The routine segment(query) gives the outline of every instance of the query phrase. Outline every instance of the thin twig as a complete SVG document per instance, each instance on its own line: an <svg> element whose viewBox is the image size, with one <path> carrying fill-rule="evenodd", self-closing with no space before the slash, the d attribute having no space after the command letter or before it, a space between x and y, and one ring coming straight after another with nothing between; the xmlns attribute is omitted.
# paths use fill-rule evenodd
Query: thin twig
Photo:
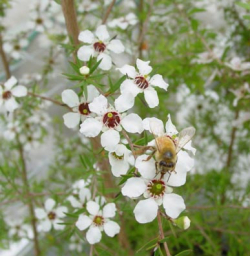
<svg viewBox="0 0 250 256"><path fill-rule="evenodd" d="M117 0L113 0L109 6L103 18L102 23L103 24L105 24L106 23L109 16L114 5L116 1Z"/></svg>
<svg viewBox="0 0 250 256"><path fill-rule="evenodd" d="M93 256L93 253L94 247L95 246L91 245L90 248L89 256Z"/></svg>
<svg viewBox="0 0 250 256"><path fill-rule="evenodd" d="M165 238L163 229L162 224L161 216L160 209L157 214L158 224L159 228L160 238L163 239ZM168 248L167 242L166 241L163 243L165 251L167 256L171 256L170 252Z"/></svg>
<svg viewBox="0 0 250 256"><path fill-rule="evenodd" d="M134 145L128 135L124 129L123 128L122 133L126 139L130 146L132 153L135 159L137 157L137 153L136 155L134 148Z"/></svg>
<svg viewBox="0 0 250 256"><path fill-rule="evenodd" d="M12 76L11 75L9 65L6 55L3 49L3 42L1 32L0 34L0 53L2 60L2 61L4 68L7 80L8 79Z"/></svg>

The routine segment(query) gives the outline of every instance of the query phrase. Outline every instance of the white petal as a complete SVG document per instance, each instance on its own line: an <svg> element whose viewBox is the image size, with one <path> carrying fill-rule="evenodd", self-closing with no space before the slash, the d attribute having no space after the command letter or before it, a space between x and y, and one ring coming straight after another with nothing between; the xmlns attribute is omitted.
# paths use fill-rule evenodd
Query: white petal
<svg viewBox="0 0 250 256"><path fill-rule="evenodd" d="M138 69L140 74L145 75L149 74L152 70L152 68L153 67L149 66L150 61L146 61L146 62L139 59L137 59L136 64L136 65Z"/></svg>
<svg viewBox="0 0 250 256"><path fill-rule="evenodd" d="M25 86L19 85L15 87L11 90L11 91L14 96L17 97L23 97L27 95L27 88Z"/></svg>
<svg viewBox="0 0 250 256"><path fill-rule="evenodd" d="M101 95L97 97L93 100L93 102L89 104L89 107L90 111L95 113L99 115L100 115L104 114L107 110L108 102L106 97L102 95Z"/></svg>
<svg viewBox="0 0 250 256"><path fill-rule="evenodd" d="M91 31L87 30L81 32L80 33L78 37L79 40L85 43L91 44L92 43L94 39L94 35Z"/></svg>
<svg viewBox="0 0 250 256"><path fill-rule="evenodd" d="M155 166L155 162L153 158L147 161L146 160L148 157L148 155L139 155L141 156L137 157L135 164L135 166L141 174L142 176L143 177L147 179L151 179L155 177L156 173Z"/></svg>
<svg viewBox="0 0 250 256"><path fill-rule="evenodd" d="M123 67L119 68L116 69L119 70L123 75L127 75L129 77L134 79L136 77L137 73L135 69L136 68L130 65L125 64Z"/></svg>
<svg viewBox="0 0 250 256"><path fill-rule="evenodd" d="M134 98L133 94L129 93L123 93L125 94L121 94L115 101L115 107L118 112L122 112L127 111L127 110L132 108L134 105Z"/></svg>
<svg viewBox="0 0 250 256"><path fill-rule="evenodd" d="M120 227L116 222L112 221L109 221L105 223L104 226L104 230L106 234L110 237L113 237L120 232Z"/></svg>
<svg viewBox="0 0 250 256"><path fill-rule="evenodd" d="M58 207L55 211L56 215L58 218L61 218L65 217L65 213L69 212L68 211L67 207L63 206Z"/></svg>
<svg viewBox="0 0 250 256"><path fill-rule="evenodd" d="M88 61L92 55L93 57L94 55L94 49L92 45L90 46L83 46L80 48L79 49L77 52L77 56L80 60L84 61Z"/></svg>
<svg viewBox="0 0 250 256"><path fill-rule="evenodd" d="M109 203L105 205L103 209L103 217L106 218L113 218L115 216L116 212L116 207L114 203Z"/></svg>
<svg viewBox="0 0 250 256"><path fill-rule="evenodd" d="M156 90L151 87L150 87L145 90L144 91L144 96L147 103L150 108L153 108L159 105L159 100Z"/></svg>
<svg viewBox="0 0 250 256"><path fill-rule="evenodd" d="M158 205L155 201L154 199L150 198L149 199L143 200L139 202L136 206L134 210L135 217L138 222L141 223L147 223L151 222L156 218L158 210Z"/></svg>
<svg viewBox="0 0 250 256"><path fill-rule="evenodd" d="M89 201L87 204L87 209L90 214L94 216L97 215L100 209L100 208L99 204L93 201Z"/></svg>
<svg viewBox="0 0 250 256"><path fill-rule="evenodd" d="M62 92L62 101L70 107L75 107L79 105L79 98L77 94L72 90L71 89L67 89Z"/></svg>
<svg viewBox="0 0 250 256"><path fill-rule="evenodd" d="M89 200L90 200L91 196L91 192L90 189L86 188L82 188L79 193L79 197L81 201L82 204Z"/></svg>
<svg viewBox="0 0 250 256"><path fill-rule="evenodd" d="M154 86L156 86L161 88L165 90L167 90L168 86L169 86L163 79L162 75L156 74L158 75L155 75L151 78L149 83Z"/></svg>
<svg viewBox="0 0 250 256"><path fill-rule="evenodd" d="M167 215L172 218L177 218L182 211L185 210L186 207L184 201L182 197L176 194L165 194L163 198L163 206L165 210Z"/></svg>
<svg viewBox="0 0 250 256"><path fill-rule="evenodd" d="M99 91L98 91L94 85L88 85L87 88L88 95L87 96L87 102L91 102L95 99L94 98L100 95Z"/></svg>
<svg viewBox="0 0 250 256"><path fill-rule="evenodd" d="M194 156L196 152L196 148L192 147L192 144L191 146L192 141L189 141L183 148L187 150L192 152L192 153Z"/></svg>
<svg viewBox="0 0 250 256"><path fill-rule="evenodd" d="M50 220L47 219L41 222L41 223L43 231L46 232L50 231L52 227L52 224Z"/></svg>
<svg viewBox="0 0 250 256"><path fill-rule="evenodd" d="M55 200L54 200L50 198L46 200L45 203L45 210L48 212L50 212L54 207L56 203Z"/></svg>
<svg viewBox="0 0 250 256"><path fill-rule="evenodd" d="M6 110L10 112L12 112L19 107L19 105L13 97L5 101L4 105Z"/></svg>
<svg viewBox="0 0 250 256"><path fill-rule="evenodd" d="M109 129L101 135L101 144L105 149L106 150L110 151L114 151L116 147L120 141L120 133L113 129Z"/></svg>
<svg viewBox="0 0 250 256"><path fill-rule="evenodd" d="M79 126L81 127L80 132L82 133L87 137L95 137L99 134L102 129L102 125L103 126L101 122L93 118L88 118Z"/></svg>
<svg viewBox="0 0 250 256"><path fill-rule="evenodd" d="M78 229L81 230L81 231L86 229L91 225L92 221L88 216L84 215L80 215L76 223L75 224Z"/></svg>
<svg viewBox="0 0 250 256"><path fill-rule="evenodd" d="M11 90L12 87L17 83L17 79L13 76L7 80L4 84L4 85L6 89L7 90Z"/></svg>
<svg viewBox="0 0 250 256"><path fill-rule="evenodd" d="M95 33L99 40L103 41L107 41L110 37L110 36L107 30L106 25L102 25L97 28Z"/></svg>
<svg viewBox="0 0 250 256"><path fill-rule="evenodd" d="M110 41L108 45L107 44L107 49L108 49L113 52L117 54L119 54L123 52L124 52L125 48L123 44L122 44L120 40L115 39L111 41Z"/></svg>
<svg viewBox="0 0 250 256"><path fill-rule="evenodd" d="M74 113L70 112L64 115L63 116L65 126L67 126L69 128L74 128L79 125L80 119L80 114L78 113Z"/></svg>
<svg viewBox="0 0 250 256"><path fill-rule="evenodd" d="M154 118L145 118L143 121L143 125L144 129L149 131L155 135L160 136L162 136L164 133L164 126L162 120L161 120L157 118L153 117Z"/></svg>
<svg viewBox="0 0 250 256"><path fill-rule="evenodd" d="M132 113L126 116L121 120L121 124L125 130L131 133L142 133L144 129L143 130L143 126L142 119L136 114Z"/></svg>
<svg viewBox="0 0 250 256"><path fill-rule="evenodd" d="M73 196L72 195L66 198L68 199L66 200L70 201L70 202L72 206L72 207L77 208L82 208L82 204Z"/></svg>
<svg viewBox="0 0 250 256"><path fill-rule="evenodd" d="M124 196L127 196L131 198L136 198L138 197L144 193L147 187L143 179L142 179L138 177L132 177L127 180L121 191Z"/></svg>
<svg viewBox="0 0 250 256"><path fill-rule="evenodd" d="M169 113L168 116L168 121L167 121L165 129L166 129L166 134L172 136L172 135L176 135L178 132L176 128L173 124L171 120L171 117Z"/></svg>
<svg viewBox="0 0 250 256"><path fill-rule="evenodd" d="M98 55L97 60L98 61L102 59L102 60L99 66L98 67L103 70L110 70L112 66L112 60L110 56L104 53L102 53Z"/></svg>
<svg viewBox="0 0 250 256"><path fill-rule="evenodd" d="M91 244L94 244L100 242L102 235L100 229L97 227L90 227L90 228L87 232L86 237L87 241Z"/></svg>
<svg viewBox="0 0 250 256"><path fill-rule="evenodd" d="M45 209L40 208L36 208L35 210L35 214L36 218L41 219L45 218L47 215L47 213L43 210Z"/></svg>
<svg viewBox="0 0 250 256"><path fill-rule="evenodd" d="M61 219L57 219L52 223L55 230L63 230L65 227L65 225L59 224L63 222L62 221Z"/></svg>
<svg viewBox="0 0 250 256"><path fill-rule="evenodd" d="M140 93L143 91L137 86L136 85L133 80L127 79L121 84L120 89L121 93L123 94L130 93L135 97Z"/></svg>

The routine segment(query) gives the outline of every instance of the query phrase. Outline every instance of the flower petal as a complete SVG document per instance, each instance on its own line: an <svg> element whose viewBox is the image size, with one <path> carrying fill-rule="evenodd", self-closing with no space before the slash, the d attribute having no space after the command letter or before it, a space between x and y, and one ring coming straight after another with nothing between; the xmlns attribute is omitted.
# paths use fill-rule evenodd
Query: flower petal
<svg viewBox="0 0 250 256"><path fill-rule="evenodd" d="M106 25L102 25L97 28L95 33L99 40L103 41L107 41L110 37L110 36L107 30Z"/></svg>
<svg viewBox="0 0 250 256"><path fill-rule="evenodd" d="M170 136L175 135L179 132L177 130L174 124L173 126L173 123L172 123L170 114L168 114L168 121L167 121L165 129L166 129L166 134Z"/></svg>
<svg viewBox="0 0 250 256"><path fill-rule="evenodd" d="M121 124L125 130L131 133L142 133L143 129L143 125L142 120L137 114L132 113L126 116L121 120Z"/></svg>
<svg viewBox="0 0 250 256"><path fill-rule="evenodd" d="M61 218L65 217L65 213L69 212L68 211L67 207L63 206L58 207L55 211L56 215L58 218Z"/></svg>
<svg viewBox="0 0 250 256"><path fill-rule="evenodd" d="M132 177L127 180L121 191L124 196L127 196L131 198L136 198L143 194L145 191L147 187L143 179L138 177Z"/></svg>
<svg viewBox="0 0 250 256"><path fill-rule="evenodd" d="M108 49L113 52L117 54L119 54L123 52L124 52L125 48L123 44L122 44L120 40L116 39L112 40L111 40L107 46L107 50Z"/></svg>
<svg viewBox="0 0 250 256"><path fill-rule="evenodd" d="M49 232L51 230L52 226L52 224L50 220L47 219L41 222L42 230L45 232Z"/></svg>
<svg viewBox="0 0 250 256"><path fill-rule="evenodd" d="M11 93L14 95L12 96L19 97L23 97L27 95L27 88L25 86L19 85L15 87L11 90Z"/></svg>
<svg viewBox="0 0 250 256"><path fill-rule="evenodd" d="M13 76L9 78L4 84L4 85L6 89L7 90L11 90L12 87L17 83L17 79Z"/></svg>
<svg viewBox="0 0 250 256"><path fill-rule="evenodd" d="M185 210L186 207L184 201L182 197L176 194L165 194L163 198L163 206L165 210L167 215L172 218L177 218L182 211Z"/></svg>
<svg viewBox="0 0 250 256"><path fill-rule="evenodd" d="M152 67L150 66L149 65L150 61L143 61L139 59L137 59L136 64L136 65L138 69L140 74L143 75L147 75L152 71Z"/></svg>
<svg viewBox="0 0 250 256"><path fill-rule="evenodd" d="M133 94L129 93L123 93L125 94L121 94L115 101L115 107L118 112L122 112L127 111L127 110L132 108L134 105L134 98Z"/></svg>
<svg viewBox="0 0 250 256"><path fill-rule="evenodd" d="M77 56L80 60L84 61L88 61L92 55L93 57L94 55L94 49L92 45L90 46L85 45L85 46L80 47L78 51L77 52Z"/></svg>
<svg viewBox="0 0 250 256"><path fill-rule="evenodd" d="M87 231L86 236L87 241L91 244L94 244L100 242L102 235L100 229L97 227L89 227L91 228Z"/></svg>
<svg viewBox="0 0 250 256"><path fill-rule="evenodd" d="M104 223L104 230L106 234L110 237L113 237L120 232L120 227L116 222L112 221L107 221L109 222Z"/></svg>
<svg viewBox="0 0 250 256"><path fill-rule="evenodd" d="M133 80L127 79L121 84L120 89L120 90L122 94L131 93L135 98L139 93L143 92L141 91L143 90L136 86L136 85Z"/></svg>
<svg viewBox="0 0 250 256"><path fill-rule="evenodd" d="M13 97L5 101L4 105L6 110L10 112L12 112L19 107L19 105Z"/></svg>
<svg viewBox="0 0 250 256"><path fill-rule="evenodd" d="M151 85L159 87L165 90L167 90L168 86L169 86L163 79L162 75L157 74L155 75L151 78L149 82Z"/></svg>
<svg viewBox="0 0 250 256"><path fill-rule="evenodd" d="M104 114L107 110L108 102L106 97L102 95L101 95L97 97L93 100L93 102L89 104L89 107L90 111L95 113L99 115L100 115Z"/></svg>
<svg viewBox="0 0 250 256"><path fill-rule="evenodd" d="M40 208L36 208L35 210L35 214L36 218L41 219L45 218L47 215L47 213L43 210L45 209Z"/></svg>
<svg viewBox="0 0 250 256"><path fill-rule="evenodd" d="M53 209L56 204L55 200L54 200L50 198L46 200L45 203L45 209L48 213L49 212Z"/></svg>
<svg viewBox="0 0 250 256"><path fill-rule="evenodd" d="M80 114L78 113L74 113L70 112L64 115L63 116L65 126L67 126L69 128L74 128L79 125L80 119Z"/></svg>
<svg viewBox="0 0 250 256"><path fill-rule="evenodd" d="M98 67L103 70L110 70L112 66L112 60L110 56L104 53L102 53L98 55L97 60L98 61L100 61L102 58L102 60Z"/></svg>
<svg viewBox="0 0 250 256"><path fill-rule="evenodd" d="M75 197L71 195L72 196L67 197L67 200L71 203L72 207L77 208L81 208L82 206L82 205Z"/></svg>
<svg viewBox="0 0 250 256"><path fill-rule="evenodd" d="M86 207L89 213L94 216L97 215L100 209L100 208L99 204L94 201L90 201L87 203L87 207Z"/></svg>
<svg viewBox="0 0 250 256"><path fill-rule="evenodd" d="M109 203L105 205L103 209L103 217L106 218L113 218L115 216L116 212L117 208L116 210L116 205L113 203Z"/></svg>
<svg viewBox="0 0 250 256"><path fill-rule="evenodd" d="M79 100L78 96L73 90L69 89L62 91L62 101L70 107L75 107L79 105Z"/></svg>
<svg viewBox="0 0 250 256"><path fill-rule="evenodd" d="M164 126L162 120L161 120L157 118L153 117L154 118L145 118L143 121L143 125L144 129L149 131L155 135L160 136L162 136L164 133Z"/></svg>
<svg viewBox="0 0 250 256"><path fill-rule="evenodd" d="M120 141L120 133L113 129L110 129L106 131L101 135L101 144L105 149L106 150L110 151L114 151L116 147Z"/></svg>
<svg viewBox="0 0 250 256"><path fill-rule="evenodd" d="M149 179L153 179L155 177L156 173L155 166L155 162L153 158L152 157L149 161L148 159L147 161L148 155L139 155L141 156L137 157L135 164L135 166L141 174L143 178Z"/></svg>
<svg viewBox="0 0 250 256"><path fill-rule="evenodd" d="M80 215L76 223L75 224L78 229L82 231L83 230L87 229L91 224L92 223L92 219L87 216L82 214L83 215Z"/></svg>
<svg viewBox="0 0 250 256"><path fill-rule="evenodd" d="M134 79L136 77L137 73L134 66L128 65L126 63L123 67L119 68L116 69L119 70L123 75L127 75L129 77Z"/></svg>
<svg viewBox="0 0 250 256"><path fill-rule="evenodd" d="M148 199L139 201L134 210L135 217L138 222L141 223L147 223L151 222L156 218L158 210L158 205L155 201L154 199L150 198Z"/></svg>
<svg viewBox="0 0 250 256"><path fill-rule="evenodd" d="M82 42L90 44L92 43L94 39L94 35L91 31L87 30L80 32L79 37L78 35L78 40L82 41Z"/></svg>
<svg viewBox="0 0 250 256"><path fill-rule="evenodd" d="M159 100L156 90L151 87L150 87L145 90L144 91L144 96L147 103L150 108L153 108L159 105Z"/></svg>
<svg viewBox="0 0 250 256"><path fill-rule="evenodd" d="M94 99L95 98L101 94L99 92L94 85L88 85L87 88L87 94L88 92L87 98L87 102L92 102Z"/></svg>
<svg viewBox="0 0 250 256"><path fill-rule="evenodd" d="M103 126L101 122L93 118L87 118L80 126L80 132L84 134L87 137L95 137L99 134L102 129L102 125Z"/></svg>
<svg viewBox="0 0 250 256"><path fill-rule="evenodd" d="M86 188L82 188L79 193L79 197L82 204L83 204L87 201L89 201L91 197L91 193L90 189Z"/></svg>

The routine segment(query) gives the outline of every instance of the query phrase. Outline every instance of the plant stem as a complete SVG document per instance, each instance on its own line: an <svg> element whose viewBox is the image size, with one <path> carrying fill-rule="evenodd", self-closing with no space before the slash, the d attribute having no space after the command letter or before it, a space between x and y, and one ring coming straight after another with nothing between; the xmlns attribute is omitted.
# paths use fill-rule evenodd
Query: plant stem
<svg viewBox="0 0 250 256"><path fill-rule="evenodd" d="M18 136L17 137L17 141L19 145L19 151L22 167L22 179L25 191L25 194L28 195L28 205L29 211L31 218L31 223L34 236L33 242L34 240L34 248L35 254L36 256L40 256L41 254L41 253L38 240L38 234L36 226L36 219L34 209L33 199L34 198L30 197L30 187L27 175L27 171L26 164L24 156L22 144L20 142Z"/></svg>
<svg viewBox="0 0 250 256"><path fill-rule="evenodd" d="M162 225L161 214L159 209L157 215L159 230L161 240L162 239L164 239L164 233ZM167 242L166 241L163 243L165 251L167 256L171 256L170 252L168 248Z"/></svg>
<svg viewBox="0 0 250 256"><path fill-rule="evenodd" d="M6 55L3 49L3 42L1 32L0 34L0 53L2 60L2 61L4 68L7 80L8 79L12 76L11 75L9 65Z"/></svg>
<svg viewBox="0 0 250 256"><path fill-rule="evenodd" d="M109 6L103 18L102 23L103 24L105 24L109 16L114 5L116 1L117 0L113 0Z"/></svg>

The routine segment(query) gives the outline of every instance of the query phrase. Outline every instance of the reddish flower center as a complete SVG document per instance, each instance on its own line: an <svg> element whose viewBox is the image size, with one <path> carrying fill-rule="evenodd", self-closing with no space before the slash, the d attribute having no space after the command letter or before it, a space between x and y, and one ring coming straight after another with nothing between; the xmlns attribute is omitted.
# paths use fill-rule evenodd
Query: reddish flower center
<svg viewBox="0 0 250 256"><path fill-rule="evenodd" d="M54 212L50 212L48 213L48 217L50 220L54 220L56 218L56 214Z"/></svg>
<svg viewBox="0 0 250 256"><path fill-rule="evenodd" d="M96 42L95 44L94 42L94 46L93 44L95 51L100 52L98 53L104 52L105 48L106 50L106 45L104 43L100 42Z"/></svg>
<svg viewBox="0 0 250 256"><path fill-rule="evenodd" d="M37 24L42 24L43 22L43 20L41 18L37 18L36 21Z"/></svg>
<svg viewBox="0 0 250 256"><path fill-rule="evenodd" d="M160 180L152 180L152 182L151 180L147 186L148 188L149 193L150 191L151 197L157 198L160 197L164 195L166 185L165 185L164 181Z"/></svg>
<svg viewBox="0 0 250 256"><path fill-rule="evenodd" d="M88 115L92 112L89 110L89 103L81 103L78 108L78 109L80 113L80 114L84 115Z"/></svg>
<svg viewBox="0 0 250 256"><path fill-rule="evenodd" d="M2 96L4 100L6 100L10 99L12 95L11 91L7 91L3 92Z"/></svg>
<svg viewBox="0 0 250 256"><path fill-rule="evenodd" d="M110 128L114 128L119 125L120 121L121 121L120 118L119 114L116 112L109 112L104 115L103 120L104 125Z"/></svg>
<svg viewBox="0 0 250 256"><path fill-rule="evenodd" d="M104 223L104 218L101 216L95 216L93 220L94 225L97 226L102 226Z"/></svg>
<svg viewBox="0 0 250 256"><path fill-rule="evenodd" d="M19 51L21 49L20 45L16 44L14 47L15 50Z"/></svg>
<svg viewBox="0 0 250 256"><path fill-rule="evenodd" d="M136 77L134 81L135 81L135 83L139 88L144 89L148 88L149 86L149 84L145 77L141 76L137 76L139 77Z"/></svg>

